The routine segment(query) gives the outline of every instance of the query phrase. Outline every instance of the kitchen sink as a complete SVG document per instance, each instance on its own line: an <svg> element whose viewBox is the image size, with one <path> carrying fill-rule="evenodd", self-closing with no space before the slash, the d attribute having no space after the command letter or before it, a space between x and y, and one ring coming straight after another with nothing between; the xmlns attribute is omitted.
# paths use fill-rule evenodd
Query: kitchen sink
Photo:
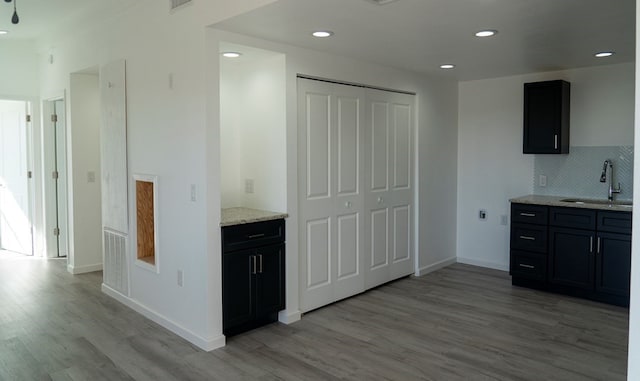
<svg viewBox="0 0 640 381"><path fill-rule="evenodd" d="M559 201L564 202L578 204L588 204L607 205L625 207L631 208L633 205L633 201L619 201L615 200L613 201L598 199L591 199L571 198L563 199Z"/></svg>

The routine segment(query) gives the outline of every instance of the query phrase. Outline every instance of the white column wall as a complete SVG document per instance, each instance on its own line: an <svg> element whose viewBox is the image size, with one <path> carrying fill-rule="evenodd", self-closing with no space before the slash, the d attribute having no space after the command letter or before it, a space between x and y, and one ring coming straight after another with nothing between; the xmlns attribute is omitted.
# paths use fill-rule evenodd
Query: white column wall
<svg viewBox="0 0 640 381"><path fill-rule="evenodd" d="M209 107L207 75L210 69L217 72L217 54L214 62L205 49L206 25L271 2L262 0L198 2L171 13L168 2L145 0L131 5L124 11L70 24L53 32L38 43L39 60L40 96L44 98L70 90L70 73L122 59L127 61L128 155L129 179L133 173L158 175L158 251L162 265L160 274L132 265L130 276L131 296L118 299L203 348L210 349L223 345L221 318L220 249L219 242L210 238L219 235L219 161L207 156L209 151L217 149L218 130L210 131L210 112L217 114L217 110ZM184 271L184 286L177 286L177 270ZM197 200L192 203L190 193L192 183L197 189ZM135 226L130 226L129 235L135 236ZM52 64L46 58L52 54ZM128 191L133 195L131 182ZM130 200L130 211L134 203Z"/></svg>
<svg viewBox="0 0 640 381"><path fill-rule="evenodd" d="M69 171L69 246L68 271L74 274L102 270L102 233L101 210L100 167L100 99L98 74L71 74L70 82L69 105L70 112L67 129L70 142L68 151ZM91 173L93 177L89 179Z"/></svg>

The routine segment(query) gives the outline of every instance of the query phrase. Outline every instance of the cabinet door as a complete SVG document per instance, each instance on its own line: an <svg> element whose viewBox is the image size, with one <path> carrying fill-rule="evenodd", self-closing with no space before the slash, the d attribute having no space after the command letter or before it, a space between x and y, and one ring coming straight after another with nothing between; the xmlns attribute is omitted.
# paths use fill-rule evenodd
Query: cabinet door
<svg viewBox="0 0 640 381"><path fill-rule="evenodd" d="M558 80L552 81L529 83L524 84L524 132L523 153L569 153L569 96L570 86L568 82Z"/></svg>
<svg viewBox="0 0 640 381"><path fill-rule="evenodd" d="M285 308L285 283L284 244L268 246L256 249L255 253L257 260L255 298L255 312L257 318L263 317L271 313L277 312Z"/></svg>
<svg viewBox="0 0 640 381"><path fill-rule="evenodd" d="M598 233L596 264L596 292L629 297L631 258L631 236L626 234L604 233Z"/></svg>
<svg viewBox="0 0 640 381"><path fill-rule="evenodd" d="M253 291L253 252L250 250L238 251L223 254L223 269L222 273L223 281L223 331L249 321L253 319Z"/></svg>
<svg viewBox="0 0 640 381"><path fill-rule="evenodd" d="M594 231L551 227L549 230L550 247L549 256L548 276L549 282L554 284L573 287L585 290L593 290L594 286Z"/></svg>

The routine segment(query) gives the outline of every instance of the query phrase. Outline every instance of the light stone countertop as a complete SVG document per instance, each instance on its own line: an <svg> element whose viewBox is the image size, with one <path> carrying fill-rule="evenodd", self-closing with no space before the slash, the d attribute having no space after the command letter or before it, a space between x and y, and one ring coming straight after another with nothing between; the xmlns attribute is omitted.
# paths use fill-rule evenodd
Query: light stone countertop
<svg viewBox="0 0 640 381"><path fill-rule="evenodd" d="M234 207L230 208L223 208L221 211L221 220L220 225L221 227L265 221L287 218L288 214L241 207Z"/></svg>
<svg viewBox="0 0 640 381"><path fill-rule="evenodd" d="M617 211L632 212L633 208L630 200L618 201L617 200L610 204L607 200L601 200L583 199L578 197L562 196L530 195L514 198L508 200L512 203L529 204L549 206L570 207L576 208L593 209L611 211ZM563 201L568 199L585 201L580 203Z"/></svg>

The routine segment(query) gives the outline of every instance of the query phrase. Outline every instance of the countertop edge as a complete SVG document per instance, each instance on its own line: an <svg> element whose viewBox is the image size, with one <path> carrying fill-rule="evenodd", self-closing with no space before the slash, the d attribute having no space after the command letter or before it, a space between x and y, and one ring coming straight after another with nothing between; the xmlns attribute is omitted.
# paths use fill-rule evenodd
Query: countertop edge
<svg viewBox="0 0 640 381"><path fill-rule="evenodd" d="M276 212L262 210L249 208L236 207L232 208L228 208L222 209L221 214L220 227L234 226L239 225L288 218L288 213Z"/></svg>
<svg viewBox="0 0 640 381"><path fill-rule="evenodd" d="M565 207L583 209L593 209L606 211L629 212L633 212L633 207L627 207L613 204L598 204L585 202L580 204L560 201L563 199L574 198L576 197L564 196L531 195L523 196L509 199L510 203L528 204L559 207Z"/></svg>

